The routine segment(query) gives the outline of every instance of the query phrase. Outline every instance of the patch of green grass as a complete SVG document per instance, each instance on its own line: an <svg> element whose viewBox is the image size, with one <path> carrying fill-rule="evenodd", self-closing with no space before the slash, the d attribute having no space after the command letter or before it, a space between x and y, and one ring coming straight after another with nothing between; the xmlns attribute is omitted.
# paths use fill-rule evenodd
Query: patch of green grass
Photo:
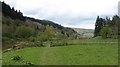
<svg viewBox="0 0 120 67"><path fill-rule="evenodd" d="M108 43L118 44L118 39L109 39L111 38L107 39L103 39L99 38L100 39L93 38L91 39L84 39L72 40L68 40L69 45L70 44L74 44L72 45L76 44L74 45L78 44L78 45L82 43L83 45L83 43L87 44L85 43L89 44L87 43L92 44L95 43L93 44L98 44L98 43L102 45L102 44L106 44L107 45L106 43L110 44Z"/></svg>
<svg viewBox="0 0 120 67"><path fill-rule="evenodd" d="M67 46L51 47L34 47L26 48L14 51L3 53L3 65L23 65L27 63L25 62L30 62L35 65L117 65L118 63L118 47L116 43L109 43L107 46L105 43L101 45L98 43L94 43L90 45L89 43L83 44L82 43L79 45L71 45ZM22 56L22 60L18 62L16 62L10 59L14 56L17 56L15 55Z"/></svg>
<svg viewBox="0 0 120 67"><path fill-rule="evenodd" d="M2 66L2 50L0 48L0 66Z"/></svg>

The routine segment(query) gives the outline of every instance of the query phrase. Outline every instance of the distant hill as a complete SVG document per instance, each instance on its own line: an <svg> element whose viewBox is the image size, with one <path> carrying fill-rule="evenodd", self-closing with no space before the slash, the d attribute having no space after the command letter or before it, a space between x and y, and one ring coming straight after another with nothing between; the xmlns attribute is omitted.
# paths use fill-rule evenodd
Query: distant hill
<svg viewBox="0 0 120 67"><path fill-rule="evenodd" d="M81 35L89 37L92 37L94 34L94 29L89 29L77 28L71 28L73 29L78 33Z"/></svg>

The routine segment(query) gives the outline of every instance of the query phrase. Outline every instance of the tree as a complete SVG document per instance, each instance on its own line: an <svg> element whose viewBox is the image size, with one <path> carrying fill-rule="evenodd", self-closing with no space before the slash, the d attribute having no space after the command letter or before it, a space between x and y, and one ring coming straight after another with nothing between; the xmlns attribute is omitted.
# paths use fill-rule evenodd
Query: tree
<svg viewBox="0 0 120 67"><path fill-rule="evenodd" d="M9 26L5 24L3 24L2 27L2 36L7 37L12 37L13 33L11 32L14 32L14 27L10 25Z"/></svg>
<svg viewBox="0 0 120 67"><path fill-rule="evenodd" d="M99 18L99 15L96 20L95 27L94 36L98 36L101 28L102 28L103 24L103 19L101 18Z"/></svg>
<svg viewBox="0 0 120 67"><path fill-rule="evenodd" d="M113 15L112 22L112 27L111 27L113 31L113 35L118 35L118 26L120 22L120 20L119 16L115 15L114 17Z"/></svg>
<svg viewBox="0 0 120 67"><path fill-rule="evenodd" d="M120 26L120 17L116 15L112 17L112 20L109 19L111 18L106 17L106 19L99 18L99 15L97 18L95 26L94 36L100 36L98 35L105 37L103 38L107 38L109 34L109 37L113 37L116 38L119 34L120 36L120 31L118 27Z"/></svg>
<svg viewBox="0 0 120 67"><path fill-rule="evenodd" d="M55 31L53 27L48 25L45 27L44 34L49 38L47 39L52 39L55 35Z"/></svg>
<svg viewBox="0 0 120 67"><path fill-rule="evenodd" d="M26 38L32 36L33 30L32 28L23 26L20 26L16 29L15 36L21 38Z"/></svg>
<svg viewBox="0 0 120 67"><path fill-rule="evenodd" d="M105 27L103 27L100 31L100 33L103 38L107 38L109 33L109 30L107 26Z"/></svg>

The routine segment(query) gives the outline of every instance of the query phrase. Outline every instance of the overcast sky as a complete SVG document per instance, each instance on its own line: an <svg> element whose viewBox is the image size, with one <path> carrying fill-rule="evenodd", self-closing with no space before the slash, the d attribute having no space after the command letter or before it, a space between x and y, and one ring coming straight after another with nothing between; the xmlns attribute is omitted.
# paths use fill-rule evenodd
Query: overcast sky
<svg viewBox="0 0 120 67"><path fill-rule="evenodd" d="M3 0L8 4L16 9L21 11L25 17L26 16L33 17L39 19L44 19L54 21L54 22L62 25L62 26L69 27L81 28L94 29L94 25L96 20L96 18L99 14L100 17L107 17L105 16L112 17L114 14L115 16L118 12L118 1L120 0ZM4 1L2 0L0 0L2 1Z"/></svg>

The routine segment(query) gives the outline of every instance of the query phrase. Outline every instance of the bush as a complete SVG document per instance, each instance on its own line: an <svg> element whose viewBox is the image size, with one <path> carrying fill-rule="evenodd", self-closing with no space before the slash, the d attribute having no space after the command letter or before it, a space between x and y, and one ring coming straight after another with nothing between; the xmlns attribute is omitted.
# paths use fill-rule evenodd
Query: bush
<svg viewBox="0 0 120 67"><path fill-rule="evenodd" d="M31 36L30 38L29 36L29 41L32 42L36 41L36 38L38 37L35 37Z"/></svg>
<svg viewBox="0 0 120 67"><path fill-rule="evenodd" d="M118 39L118 35L112 35L111 38Z"/></svg>
<svg viewBox="0 0 120 67"><path fill-rule="evenodd" d="M2 29L2 36L8 37L12 37L15 30L14 26L12 25L8 25L10 26L3 24Z"/></svg>
<svg viewBox="0 0 120 67"><path fill-rule="evenodd" d="M9 41L11 39L7 37L2 37L2 42Z"/></svg>
<svg viewBox="0 0 120 67"><path fill-rule="evenodd" d="M20 26L16 29L15 36L21 38L26 38L32 36L33 30L32 28L23 26Z"/></svg>
<svg viewBox="0 0 120 67"><path fill-rule="evenodd" d="M43 47L44 46L42 41L38 41L34 43L36 44L35 45L38 47Z"/></svg>
<svg viewBox="0 0 120 67"><path fill-rule="evenodd" d="M65 46L69 44L64 40L60 40L62 41L57 41L52 43L54 47L55 46Z"/></svg>
<svg viewBox="0 0 120 67"><path fill-rule="evenodd" d="M15 57L14 55L11 59L15 61L19 61L22 60L22 57L17 55Z"/></svg>
<svg viewBox="0 0 120 67"><path fill-rule="evenodd" d="M103 38L107 38L109 33L108 27L103 27L100 31L100 33Z"/></svg>
<svg viewBox="0 0 120 67"><path fill-rule="evenodd" d="M31 62L26 62L25 65L35 65Z"/></svg>

